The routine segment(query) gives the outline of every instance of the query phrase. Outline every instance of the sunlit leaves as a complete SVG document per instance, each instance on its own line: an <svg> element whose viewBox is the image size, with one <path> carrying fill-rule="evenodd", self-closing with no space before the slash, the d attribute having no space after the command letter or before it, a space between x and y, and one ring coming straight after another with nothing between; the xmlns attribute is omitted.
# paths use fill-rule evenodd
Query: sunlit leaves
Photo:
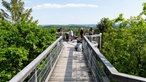
<svg viewBox="0 0 146 82"><path fill-rule="evenodd" d="M37 24L37 21L33 21L33 17L31 16L30 15L31 11L32 13L32 9L25 9L24 6L24 2L21 0L12 0L9 2L5 1L7 0L2 0L2 4L5 8L6 9L1 9L0 14L2 15L0 16L3 20L4 19L13 23L14 24L18 23L22 21L25 21L29 23L29 22L33 22Z"/></svg>
<svg viewBox="0 0 146 82"><path fill-rule="evenodd" d="M146 3L143 3L143 10L142 14L146 15Z"/></svg>
<svg viewBox="0 0 146 82"><path fill-rule="evenodd" d="M47 47L56 39L56 29L54 28L50 29L46 28L45 29L40 26L38 26L34 23L27 23L26 21L22 21L18 23L15 26L13 25L9 22L4 20L0 20L0 67L0 80L1 82L5 82L12 78L12 77L22 69L35 58Z"/></svg>
<svg viewBox="0 0 146 82"><path fill-rule="evenodd" d="M126 20L121 20L123 21L119 23L122 24L117 28L108 29L108 30L103 33L103 41L102 52L106 57L118 70L118 71L134 75L136 75L144 77L146 76L146 68L144 64L146 64L146 30L146 26L145 22L141 16L137 16ZM128 23L130 24L129 26L123 25L124 23ZM112 19L111 21L113 21Z"/></svg>

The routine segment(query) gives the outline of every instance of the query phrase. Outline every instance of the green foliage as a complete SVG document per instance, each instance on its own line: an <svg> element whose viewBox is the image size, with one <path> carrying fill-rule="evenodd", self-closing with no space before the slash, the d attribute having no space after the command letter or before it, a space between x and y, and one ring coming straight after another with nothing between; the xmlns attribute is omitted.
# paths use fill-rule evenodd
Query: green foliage
<svg viewBox="0 0 146 82"><path fill-rule="evenodd" d="M123 19L121 16L119 20L119 17L114 20L109 20L109 24L110 23L112 22L111 26L107 27L108 29L103 33L103 41L104 41L102 45L102 52L106 57L115 67L118 71L130 74L139 76L146 77L146 65L145 67L146 61L146 41L146 24L144 20L141 16L137 16L135 17L131 17L130 19L124 20L123 21L124 17ZM112 28L108 28L110 27L115 23L117 22L120 21L119 24L120 26L118 27ZM121 22L121 17L122 19L122 21ZM129 26L126 25L129 24Z"/></svg>
<svg viewBox="0 0 146 82"><path fill-rule="evenodd" d="M146 77L146 65L145 67L146 61L146 26L145 19L140 15L145 15L146 5L146 3L143 3L143 12L139 15L134 17L130 17L130 18L125 20L123 17L123 14L120 14L119 17L118 17L113 20L109 20L105 22L104 21L108 19L103 18L99 24L98 27L99 32L103 32L102 49L101 51L106 57L115 67L118 71L123 72L129 74L145 77ZM116 22L119 26L117 27L111 27L116 24Z"/></svg>
<svg viewBox="0 0 146 82"><path fill-rule="evenodd" d="M56 29L54 28L49 28L51 29L45 28L40 27L42 26L38 26L34 23L27 23L26 21L22 21L16 24L15 26L13 25L9 22L4 20L0 20L0 56L0 67L1 65L0 72L0 82L5 82L9 80L20 71L29 63L35 58L47 47L56 39Z"/></svg>
<svg viewBox="0 0 146 82"><path fill-rule="evenodd" d="M146 3L143 3L143 10L141 14L140 15L144 14L145 16L146 14Z"/></svg>
<svg viewBox="0 0 146 82"><path fill-rule="evenodd" d="M2 5L5 7L6 11L3 9L1 9L0 14L0 67L1 65L0 72L0 82L5 82L9 80L20 71L29 63L35 58L47 47L56 39L56 29L54 28L49 29L47 28L42 28L41 26L37 26L37 21L32 21L33 19L34 18L30 16L30 14L32 11L32 9L24 9L24 2L21 1L23 0L12 0L9 2L2 0Z"/></svg>
<svg viewBox="0 0 146 82"><path fill-rule="evenodd" d="M7 0L2 0L2 4L5 8L6 9L1 9L0 14L0 18L1 18L8 21L12 22L14 24L18 23L25 20L25 21L29 23L30 22L33 22L32 19L33 21L33 17L31 16L30 15L31 11L32 13L32 9L25 9L24 6L24 2L21 0L12 0L9 2L5 1ZM34 22L35 23L39 22L38 21L34 21Z"/></svg>
<svg viewBox="0 0 146 82"><path fill-rule="evenodd" d="M112 28L112 21L109 20L109 18L102 18L100 22L97 26L97 27L99 31L99 33L101 33L105 32L109 29Z"/></svg>
<svg viewBox="0 0 146 82"><path fill-rule="evenodd" d="M14 45L14 46L7 47L7 48L0 49L0 63L1 67L0 70L0 74L1 78L0 76L1 82L3 81L7 81L9 79L15 74L20 71L23 67L23 61L29 60L28 59L27 54L28 56L28 50L26 50L26 49L22 47L18 48Z"/></svg>
<svg viewBox="0 0 146 82"><path fill-rule="evenodd" d="M115 22L119 22L124 20L123 15L124 14L120 14L119 17L118 16L115 20Z"/></svg>

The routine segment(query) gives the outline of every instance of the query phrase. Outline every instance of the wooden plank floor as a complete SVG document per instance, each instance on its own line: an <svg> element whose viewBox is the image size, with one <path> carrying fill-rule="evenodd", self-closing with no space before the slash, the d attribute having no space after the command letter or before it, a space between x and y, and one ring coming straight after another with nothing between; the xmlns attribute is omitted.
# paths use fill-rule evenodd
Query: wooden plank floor
<svg viewBox="0 0 146 82"><path fill-rule="evenodd" d="M86 62L83 56L82 52L77 51L76 52L74 48L76 44L76 42L74 41L72 42L63 42L64 46L64 50L62 52L55 68L48 82L94 82L92 78L90 77L92 76L91 73L86 64Z"/></svg>

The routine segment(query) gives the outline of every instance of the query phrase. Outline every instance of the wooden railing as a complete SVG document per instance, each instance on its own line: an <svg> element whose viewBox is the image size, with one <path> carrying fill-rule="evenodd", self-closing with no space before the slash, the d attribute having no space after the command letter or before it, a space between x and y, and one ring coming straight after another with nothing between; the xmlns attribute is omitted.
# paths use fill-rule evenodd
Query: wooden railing
<svg viewBox="0 0 146 82"><path fill-rule="evenodd" d="M109 81L114 80L114 82L146 82L146 78L141 77L127 74L118 72L114 66L106 59L100 51L99 48L95 47L89 40L86 36L84 36L83 49L83 53L86 59L87 59L88 65L90 69L91 70L93 75L96 82L111 82ZM101 45L101 43L97 43L100 45ZM101 36L96 36L99 37Z"/></svg>

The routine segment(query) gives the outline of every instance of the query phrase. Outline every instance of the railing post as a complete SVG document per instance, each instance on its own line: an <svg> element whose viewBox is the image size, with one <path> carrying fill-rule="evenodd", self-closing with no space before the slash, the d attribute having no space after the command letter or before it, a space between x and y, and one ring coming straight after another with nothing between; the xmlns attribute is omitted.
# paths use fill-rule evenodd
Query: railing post
<svg viewBox="0 0 146 82"><path fill-rule="evenodd" d="M90 56L89 59L91 68L92 70L92 51L93 50L89 49L90 50L90 54L89 52Z"/></svg>
<svg viewBox="0 0 146 82"><path fill-rule="evenodd" d="M52 55L50 51L50 56L51 54L50 59L50 68L52 68L53 58L52 59L53 53Z"/></svg>
<svg viewBox="0 0 146 82"><path fill-rule="evenodd" d="M36 80L38 79L37 74L37 67L35 70L35 82L39 82Z"/></svg>
<svg viewBox="0 0 146 82"><path fill-rule="evenodd" d="M59 54L60 48L59 50L60 43L63 41L59 41L61 42L58 42L57 47L57 54Z"/></svg>
<svg viewBox="0 0 146 82"><path fill-rule="evenodd" d="M102 33L100 33L100 39L99 44L100 42L99 47L100 51L101 49L101 45L102 37Z"/></svg>

